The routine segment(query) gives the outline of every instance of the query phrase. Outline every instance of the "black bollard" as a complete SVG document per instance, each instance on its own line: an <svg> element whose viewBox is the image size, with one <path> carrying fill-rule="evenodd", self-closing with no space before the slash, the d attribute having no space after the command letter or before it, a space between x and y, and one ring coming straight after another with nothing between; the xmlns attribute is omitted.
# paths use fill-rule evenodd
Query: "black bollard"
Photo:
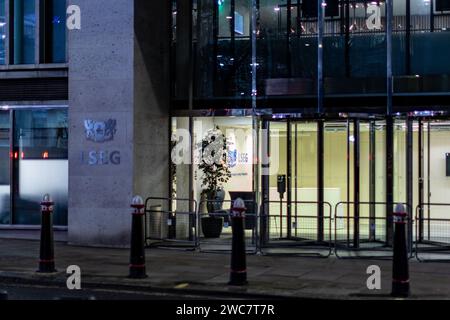
<svg viewBox="0 0 450 320"><path fill-rule="evenodd" d="M41 203L41 226L40 249L40 254L39 267L38 272L43 273L52 273L56 272L55 266L54 255L53 227L52 217L53 213L53 206L54 204L49 194L43 196L43 200Z"/></svg>
<svg viewBox="0 0 450 320"><path fill-rule="evenodd" d="M143 199L139 196L134 196L131 206L134 210L132 214L131 248L130 255L129 278L140 279L147 277L146 273L145 258L145 243L144 220L144 204Z"/></svg>
<svg viewBox="0 0 450 320"><path fill-rule="evenodd" d="M407 214L403 205L400 204L396 206L393 218L394 226L393 260L393 268L392 289L391 296L396 297L408 297L410 294L410 286L408 257L406 233L407 221Z"/></svg>
<svg viewBox="0 0 450 320"><path fill-rule="evenodd" d="M245 243L244 227L245 211L246 210L244 201L238 197L234 203L231 210L232 232L232 242L231 263L230 278L229 285L239 286L246 285L247 283L246 252Z"/></svg>

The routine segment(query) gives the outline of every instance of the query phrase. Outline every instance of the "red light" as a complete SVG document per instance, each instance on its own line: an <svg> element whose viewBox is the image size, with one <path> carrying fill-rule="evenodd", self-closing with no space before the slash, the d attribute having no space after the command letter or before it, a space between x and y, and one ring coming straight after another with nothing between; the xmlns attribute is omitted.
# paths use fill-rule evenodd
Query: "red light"
<svg viewBox="0 0 450 320"><path fill-rule="evenodd" d="M21 152L21 158L24 159L25 157L24 152Z"/></svg>
<svg viewBox="0 0 450 320"><path fill-rule="evenodd" d="M18 152L14 152L14 159L18 159Z"/></svg>
<svg viewBox="0 0 450 320"><path fill-rule="evenodd" d="M49 153L50 152L47 151L43 152L42 157L44 159L48 159L49 157Z"/></svg>

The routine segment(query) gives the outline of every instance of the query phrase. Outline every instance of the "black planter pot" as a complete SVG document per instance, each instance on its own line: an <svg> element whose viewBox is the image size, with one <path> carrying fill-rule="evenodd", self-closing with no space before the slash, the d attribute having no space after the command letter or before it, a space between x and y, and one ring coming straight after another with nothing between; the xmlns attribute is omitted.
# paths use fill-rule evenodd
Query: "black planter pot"
<svg viewBox="0 0 450 320"><path fill-rule="evenodd" d="M221 211L222 209L223 204L225 196L225 191L223 190L218 190L213 192L209 192L207 195L207 207L208 213L215 213Z"/></svg>
<svg viewBox="0 0 450 320"><path fill-rule="evenodd" d="M223 226L223 217L210 216L208 217L203 217L201 220L202 231L205 238L219 238L221 234Z"/></svg>
<svg viewBox="0 0 450 320"><path fill-rule="evenodd" d="M247 230L251 230L255 228L256 226L256 220L254 215L248 215L246 216L245 217L245 229Z"/></svg>

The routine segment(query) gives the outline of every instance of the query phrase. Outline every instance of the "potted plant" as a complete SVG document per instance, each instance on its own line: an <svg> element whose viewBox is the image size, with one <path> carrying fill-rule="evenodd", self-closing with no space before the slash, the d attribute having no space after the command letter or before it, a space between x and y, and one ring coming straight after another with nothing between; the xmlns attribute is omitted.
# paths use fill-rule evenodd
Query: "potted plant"
<svg viewBox="0 0 450 320"><path fill-rule="evenodd" d="M227 163L227 142L225 137L217 127L208 131L201 142L201 157L199 167L203 174L202 179L202 185L203 189L202 194L207 200L207 208L209 216L201 218L202 231L205 237L210 238L215 238L220 237L223 225L223 218L218 214L227 212L222 210L225 193L223 189L224 184L228 182L231 177L231 173Z"/></svg>

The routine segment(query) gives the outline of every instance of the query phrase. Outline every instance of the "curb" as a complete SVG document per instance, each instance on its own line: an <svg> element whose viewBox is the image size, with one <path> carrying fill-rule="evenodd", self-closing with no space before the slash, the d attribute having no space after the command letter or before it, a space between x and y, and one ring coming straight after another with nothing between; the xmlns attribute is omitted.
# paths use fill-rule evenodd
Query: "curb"
<svg viewBox="0 0 450 320"><path fill-rule="evenodd" d="M174 288L177 284L175 283L170 286L154 286L144 283L141 285L119 283L111 281L105 278L100 281L85 275L81 286L85 289L97 289L121 291L127 291L181 295L194 295L207 298L247 299L270 300L318 300L331 299L338 300L335 298L325 297L317 298L286 295L267 294L259 292L246 291L247 288L236 287L236 291L232 289L228 291L222 290L202 288L197 288L194 286L206 286L205 284L193 283L189 283L190 288ZM66 278L59 277L57 274L51 275L40 275L40 276L25 274L20 275L16 273L0 272L0 284L38 285L42 286L64 288L66 287Z"/></svg>

